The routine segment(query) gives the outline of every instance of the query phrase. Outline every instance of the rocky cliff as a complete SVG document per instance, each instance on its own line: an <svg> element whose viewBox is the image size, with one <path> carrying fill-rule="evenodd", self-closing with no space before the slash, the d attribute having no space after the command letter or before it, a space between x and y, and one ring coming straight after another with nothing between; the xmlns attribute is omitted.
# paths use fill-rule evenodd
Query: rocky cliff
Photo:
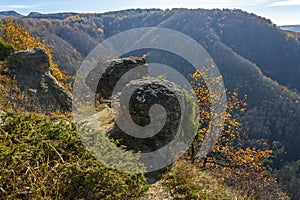
<svg viewBox="0 0 300 200"><path fill-rule="evenodd" d="M35 103L39 104L42 110L46 112L52 112L57 110L66 111L70 111L72 102L71 99L71 93L62 86L57 81L51 74L51 70L49 62L49 56L43 49L39 48L32 49L34 50L20 51L12 54L8 59L8 64L9 70L11 75L16 78L18 86L21 90L25 94L26 98L30 98Z"/></svg>

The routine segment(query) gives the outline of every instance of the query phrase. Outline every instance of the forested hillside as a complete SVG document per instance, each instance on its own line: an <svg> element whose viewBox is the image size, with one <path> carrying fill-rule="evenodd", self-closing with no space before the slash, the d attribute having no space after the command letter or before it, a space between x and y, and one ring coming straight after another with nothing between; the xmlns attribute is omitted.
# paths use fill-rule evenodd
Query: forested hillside
<svg viewBox="0 0 300 200"><path fill-rule="evenodd" d="M201 44L213 58L224 79L225 86L231 91L237 90L241 96L246 94L248 105L245 113L240 114L244 123L249 130L249 138L244 140L245 145L274 149L274 156L269 163L273 173L278 176L281 182L288 185L286 189L297 199L300 195L295 188L299 188L300 172L299 162L300 158L300 80L300 39L299 34L281 30L269 20L240 10L209 10L199 9L195 10L183 9L162 10L156 9L142 10L138 9L98 14L85 14L69 13L47 14L31 13L27 16L23 17L13 13L15 22L18 22L27 27L32 34L46 40L48 45L53 49L53 56L61 69L66 70L68 74L73 75L83 60L94 47L106 38L126 30L142 27L151 27L155 26L167 28L181 32L191 37ZM188 67L180 64L180 71L185 72ZM136 56L142 56L140 52L136 52ZM162 59L158 56L157 60Z"/></svg>

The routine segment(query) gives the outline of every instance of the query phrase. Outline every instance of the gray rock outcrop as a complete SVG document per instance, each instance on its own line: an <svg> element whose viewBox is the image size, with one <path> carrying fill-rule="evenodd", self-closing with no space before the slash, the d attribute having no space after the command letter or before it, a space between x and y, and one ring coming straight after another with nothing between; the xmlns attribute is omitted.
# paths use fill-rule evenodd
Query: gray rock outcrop
<svg viewBox="0 0 300 200"><path fill-rule="evenodd" d="M163 147L173 140L178 131L181 121L181 104L184 100L184 96L180 88L175 84L166 80L161 80L154 78L144 78L146 79L134 80L125 86L125 90L133 94L130 99L129 104L129 110L130 116L126 116L123 118L126 122L126 118L130 117L136 125L144 127L153 122L150 117L149 112L151 106L158 104L162 106L166 113L166 121L157 122L153 128L162 127L162 129L157 131L159 132L153 136L145 138L132 136L122 132L120 128L116 126L114 130L111 131L111 136L116 139L122 140L125 145L129 148L137 151L148 152L154 151ZM113 102L120 105L115 107L120 107L125 104L118 97L114 97ZM121 110L116 112L116 117L124 117L117 115L122 115L125 113ZM163 110L158 110L158 113L152 113L156 116L163 114ZM131 126L131 124L124 122L125 125ZM140 132L141 136L145 133Z"/></svg>
<svg viewBox="0 0 300 200"><path fill-rule="evenodd" d="M125 120L121 128L116 123L109 132L110 137L121 140L124 145L130 149L135 151L150 152L154 151L163 147L172 141L178 132L180 127L184 110L180 107L184 104L185 97L181 88L174 83L166 80L161 80L157 78L149 78L149 68L144 58L134 57L118 58L105 61L104 63L99 62L99 66L92 70L85 81L90 88L98 94L101 98L110 100L112 106L115 114L115 120ZM153 105L160 105L162 110L158 110L154 115L163 118L162 113L166 113L166 120L156 120L154 122L149 113ZM122 93L130 94L129 110L127 113L120 107L125 104L122 100ZM142 127L135 132L142 134L134 136L129 134L124 130L131 129L134 126ZM145 129L142 129L150 124L154 124L147 130L159 130L149 137L145 135ZM120 84L122 90L113 94L113 90ZM102 74L100 79L98 74Z"/></svg>
<svg viewBox="0 0 300 200"><path fill-rule="evenodd" d="M117 82L119 81L121 77L125 84L132 80L141 78L149 75L148 67L144 58L136 57L129 57L127 58L116 58L103 62L99 62L97 67L91 71L87 77L86 81L88 86L100 96L100 98L106 99L110 98ZM134 73L125 74L128 72L134 68ZM99 77L100 72L103 72L101 77Z"/></svg>
<svg viewBox="0 0 300 200"><path fill-rule="evenodd" d="M15 77L18 85L21 90L25 93L27 97L34 100L33 102L36 102L43 111L50 112L58 110L65 111L70 111L72 102L71 97L71 93L64 88L51 74L51 71L48 54L41 48L36 48L32 50L20 51L12 54L8 59L8 65L11 75Z"/></svg>

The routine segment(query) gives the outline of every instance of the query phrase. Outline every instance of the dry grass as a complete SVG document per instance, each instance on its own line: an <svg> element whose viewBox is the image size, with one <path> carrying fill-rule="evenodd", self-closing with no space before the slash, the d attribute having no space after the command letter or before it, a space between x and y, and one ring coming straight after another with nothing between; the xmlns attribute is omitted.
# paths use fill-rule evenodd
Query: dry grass
<svg viewBox="0 0 300 200"><path fill-rule="evenodd" d="M164 184L170 189L171 193L174 197L174 199L183 200L191 199L196 200L201 200L205 199L210 200L219 200L242 199L246 197L222 185L222 181L215 178L204 171L200 171L196 166L189 163L183 160L179 160L172 168L170 171L163 176L164 180Z"/></svg>

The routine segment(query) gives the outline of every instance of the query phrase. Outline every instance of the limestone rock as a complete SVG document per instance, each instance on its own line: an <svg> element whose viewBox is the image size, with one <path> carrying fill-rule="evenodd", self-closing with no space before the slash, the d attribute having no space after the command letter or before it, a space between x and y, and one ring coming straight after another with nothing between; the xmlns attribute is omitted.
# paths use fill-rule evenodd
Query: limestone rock
<svg viewBox="0 0 300 200"><path fill-rule="evenodd" d="M162 122L163 128L154 136L147 138L140 138L132 136L122 132L122 130L116 126L114 130L111 131L111 136L116 139L122 140L128 148L138 151L149 152L159 149L168 144L176 135L180 126L181 118L181 106L179 100L180 99L184 102L184 96L180 88L175 84L169 81L156 79L157 78L144 78L146 79L134 80L124 87L128 88L129 93L133 93L130 99L129 106L130 117L131 117L135 124L144 127L151 123L149 112L151 106L158 104L162 106L166 112L167 116L166 123ZM113 102L118 104L119 102L121 108L123 101L114 96ZM162 111L155 113L159 116L162 112ZM122 110L116 112L123 114ZM119 118L123 116L115 116Z"/></svg>
<svg viewBox="0 0 300 200"><path fill-rule="evenodd" d="M130 80L139 79L149 74L148 70L148 66L146 65L146 61L144 58L136 57L129 57L127 58L116 58L103 62L99 62L98 67L95 67L89 74L86 81L88 86L99 95L102 99L109 99L111 96L116 84L120 80L121 76L125 86ZM126 74L128 72L135 68L134 73ZM104 72L100 78L99 76L100 72Z"/></svg>
<svg viewBox="0 0 300 200"><path fill-rule="evenodd" d="M71 99L71 93L66 90L63 86L59 84L57 80L51 75L51 71L48 54L44 50L40 48L36 48L32 50L20 51L12 54L8 59L8 64L11 75L15 77L17 81L19 88L30 98L35 100L35 102L39 104L43 111L49 112L53 111L60 110L66 111L71 109L72 100Z"/></svg>

